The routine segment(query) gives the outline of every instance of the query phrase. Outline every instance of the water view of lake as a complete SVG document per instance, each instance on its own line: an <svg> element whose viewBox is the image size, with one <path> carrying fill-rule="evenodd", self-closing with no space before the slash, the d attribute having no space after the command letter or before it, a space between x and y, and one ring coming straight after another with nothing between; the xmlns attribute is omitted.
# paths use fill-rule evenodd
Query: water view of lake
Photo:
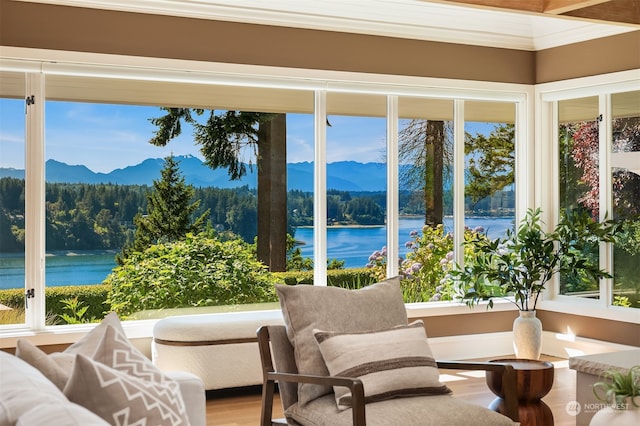
<svg viewBox="0 0 640 426"><path fill-rule="evenodd" d="M66 252L48 253L46 260L46 286L81 285L91 285L102 282L115 266L115 252L95 251ZM327 238L327 258L344 260L346 268L364 267L367 263L370 254L386 245L386 229L383 225L376 227L349 227L329 228ZM0 254L0 289L24 288L24 256L14 254ZM483 226L490 237L494 238L503 234L507 228L513 226L513 218L467 218L467 227ZM401 255L406 254L407 250L404 246L404 242L410 239L409 235L411 231L419 231L424 223L422 218L409 219L404 218L399 221L400 231ZM313 257L313 228L299 228L296 232L295 239L304 242L300 247L304 257ZM450 218L445 220L445 226L450 229L452 223Z"/></svg>

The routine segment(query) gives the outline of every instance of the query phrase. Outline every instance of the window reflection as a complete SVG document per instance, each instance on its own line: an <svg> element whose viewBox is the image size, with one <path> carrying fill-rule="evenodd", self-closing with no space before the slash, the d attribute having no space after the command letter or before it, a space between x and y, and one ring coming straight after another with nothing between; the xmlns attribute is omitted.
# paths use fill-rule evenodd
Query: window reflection
<svg viewBox="0 0 640 426"><path fill-rule="evenodd" d="M612 111L612 146L611 161L613 214L615 218L625 218L629 220L625 226L620 241L614 248L614 272L613 289L611 303L615 306L634 308L640 308L640 128L640 91L630 92L611 95Z"/></svg>

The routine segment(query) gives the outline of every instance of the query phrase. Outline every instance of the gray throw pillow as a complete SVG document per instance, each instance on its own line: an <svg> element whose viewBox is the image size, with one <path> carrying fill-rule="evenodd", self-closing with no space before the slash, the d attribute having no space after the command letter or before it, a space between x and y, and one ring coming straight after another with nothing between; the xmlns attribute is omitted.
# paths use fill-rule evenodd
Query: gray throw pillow
<svg viewBox="0 0 640 426"><path fill-rule="evenodd" d="M358 290L351 290L334 287L303 285L289 286L277 284L276 289L279 298L288 337L294 348L297 368L301 374L330 375L313 334L314 329L345 333L379 331L402 325L407 325L407 315L400 288L399 276ZM301 405L332 391L332 387L300 383L297 397Z"/></svg>
<svg viewBox="0 0 640 426"><path fill-rule="evenodd" d="M67 348L62 352L56 352L49 355L25 339L18 339L16 351L16 356L22 359L38 369L48 378L62 391L72 369L76 354L81 354L93 358L97 348L103 344L107 330L112 329L123 335L125 334L119 319L115 312L110 312L98 325L76 342ZM130 351L139 352L133 346L129 344Z"/></svg>
<svg viewBox="0 0 640 426"><path fill-rule="evenodd" d="M423 322L419 320L409 325L372 333L337 333L317 330L314 334L318 343L325 362L332 376L341 376L361 379L363 383L366 403L406 396L437 395L450 393L450 389L439 381L439 373L436 362L428 344ZM349 409L352 405L352 395L347 387L333 387L339 410Z"/></svg>

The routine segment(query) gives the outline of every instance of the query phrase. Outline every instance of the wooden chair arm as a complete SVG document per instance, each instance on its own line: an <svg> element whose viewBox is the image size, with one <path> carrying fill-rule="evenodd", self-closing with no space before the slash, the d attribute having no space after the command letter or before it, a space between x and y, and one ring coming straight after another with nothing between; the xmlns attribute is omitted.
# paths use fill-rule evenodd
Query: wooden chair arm
<svg viewBox="0 0 640 426"><path fill-rule="evenodd" d="M364 395L364 389L362 380L346 377L309 375L289 373L267 372L266 377L268 382L273 382L277 381L282 382L306 383L329 386L340 386L346 387L350 390L352 397L352 417L354 426L366 426L365 406Z"/></svg>
<svg viewBox="0 0 640 426"><path fill-rule="evenodd" d="M480 370L497 372L501 374L502 386L505 397L504 399L506 414L509 418L515 422L519 422L517 393L516 372L512 365L507 363L474 361L449 361L437 360L436 362L439 368L459 370Z"/></svg>
<svg viewBox="0 0 640 426"><path fill-rule="evenodd" d="M269 344L269 334L268 327L261 327L257 332L263 371L263 386L262 393L261 426L269 426L281 424L272 420L272 411L275 388L275 381L283 382L306 383L316 384L328 386L343 386L350 389L352 396L352 413L354 426L366 426L364 391L362 380L352 378L328 376L307 375L296 373L275 372Z"/></svg>

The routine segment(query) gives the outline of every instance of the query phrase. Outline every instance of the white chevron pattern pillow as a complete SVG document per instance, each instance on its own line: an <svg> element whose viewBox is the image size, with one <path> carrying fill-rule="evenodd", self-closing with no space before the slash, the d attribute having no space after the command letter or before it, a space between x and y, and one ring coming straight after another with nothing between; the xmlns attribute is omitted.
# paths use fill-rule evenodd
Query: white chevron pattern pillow
<svg viewBox="0 0 640 426"><path fill-rule="evenodd" d="M142 353L128 341L116 313L110 313L103 321L77 342L70 346L65 351L48 355L25 339L18 340L16 355L37 368L62 390L66 390L72 374L79 374L77 363L78 356L88 359L131 378L135 383L142 382L150 386L158 385L165 396L172 401L171 405L176 411L176 416L186 418L186 409L178 383L166 375L157 367ZM74 394L82 398L89 398L82 395L81 382L76 381L73 386ZM81 404L92 411L101 407ZM115 423L110 419L104 419L113 424L129 424L127 423ZM174 424L165 422L157 424ZM135 424L140 426L145 423ZM146 423L150 425L156 423Z"/></svg>
<svg viewBox="0 0 640 426"><path fill-rule="evenodd" d="M154 426L158 425L177 426L188 426L189 424L180 393L176 394L168 385L142 379L112 368L81 355L76 355L73 369L64 390L64 394L72 401L90 410L112 425L117 426Z"/></svg>

